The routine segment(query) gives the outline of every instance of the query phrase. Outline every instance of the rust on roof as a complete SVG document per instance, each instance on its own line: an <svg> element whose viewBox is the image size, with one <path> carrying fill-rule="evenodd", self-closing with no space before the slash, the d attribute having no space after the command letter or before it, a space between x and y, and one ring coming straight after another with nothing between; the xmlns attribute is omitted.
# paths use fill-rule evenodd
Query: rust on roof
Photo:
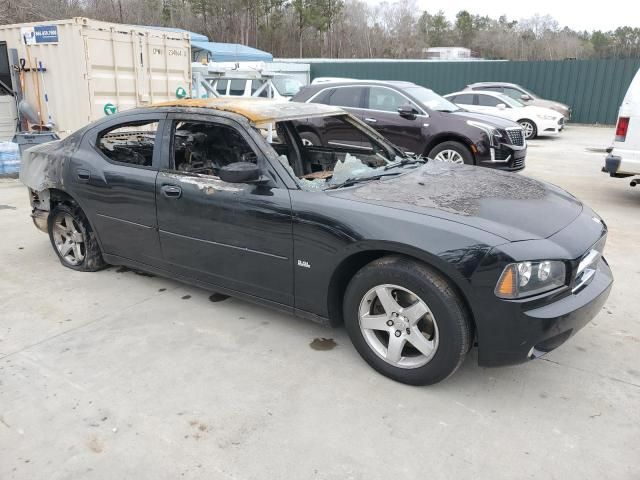
<svg viewBox="0 0 640 480"><path fill-rule="evenodd" d="M344 110L337 107L322 104L281 101L267 99L238 97L240 98L214 98L192 99L182 99L159 103L152 106L160 107L205 108L233 113L244 116L252 123L256 125L266 124L274 122L301 119L312 117L345 114Z"/></svg>

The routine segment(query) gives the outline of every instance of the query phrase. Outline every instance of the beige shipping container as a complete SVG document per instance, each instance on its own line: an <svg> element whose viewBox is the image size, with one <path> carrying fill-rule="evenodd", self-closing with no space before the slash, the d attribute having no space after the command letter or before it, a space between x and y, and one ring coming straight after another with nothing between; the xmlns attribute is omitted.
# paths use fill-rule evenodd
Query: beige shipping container
<svg viewBox="0 0 640 480"><path fill-rule="evenodd" d="M65 20L0 26L0 42L6 42L8 49L17 48L19 58L24 59L26 71L21 74L25 99L33 109L40 112L44 123L51 117L58 132L63 136L114 111L121 111L135 107L175 99L178 89L191 90L191 58L189 34L138 26L108 23L82 18ZM35 69L40 61L44 70L41 76ZM45 90L48 98L48 106L45 101Z"/></svg>
<svg viewBox="0 0 640 480"><path fill-rule="evenodd" d="M14 135L17 122L17 115L14 97L10 95L0 95L0 142L11 141Z"/></svg>

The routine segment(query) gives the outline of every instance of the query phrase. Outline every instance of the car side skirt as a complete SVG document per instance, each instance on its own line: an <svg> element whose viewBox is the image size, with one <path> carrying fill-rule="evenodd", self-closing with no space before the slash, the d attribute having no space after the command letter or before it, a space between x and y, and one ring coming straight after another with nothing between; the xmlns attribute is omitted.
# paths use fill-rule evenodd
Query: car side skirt
<svg viewBox="0 0 640 480"><path fill-rule="evenodd" d="M115 255L103 253L103 257L106 262L111 265L120 265L154 274L163 277L174 280L213 292L219 293L250 302L259 305L268 307L275 310L309 320L327 326L331 326L329 319L309 312L241 292L211 283L205 282L164 270L160 268Z"/></svg>

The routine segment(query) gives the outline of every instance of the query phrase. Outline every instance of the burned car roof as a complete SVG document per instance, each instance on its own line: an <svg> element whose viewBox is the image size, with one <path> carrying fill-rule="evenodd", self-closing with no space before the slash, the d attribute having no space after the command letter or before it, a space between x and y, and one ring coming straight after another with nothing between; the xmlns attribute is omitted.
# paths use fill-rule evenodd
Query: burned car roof
<svg viewBox="0 0 640 480"><path fill-rule="evenodd" d="M344 110L338 107L321 104L276 101L267 99L255 98L206 98L202 99L186 99L164 102L153 105L152 107L204 108L234 113L245 117L254 125L266 124L274 122L296 120L312 117L346 114Z"/></svg>

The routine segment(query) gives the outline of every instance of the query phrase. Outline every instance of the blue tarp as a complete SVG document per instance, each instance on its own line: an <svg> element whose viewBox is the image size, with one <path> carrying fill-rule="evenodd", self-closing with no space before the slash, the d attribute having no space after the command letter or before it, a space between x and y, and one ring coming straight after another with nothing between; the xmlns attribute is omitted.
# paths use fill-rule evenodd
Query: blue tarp
<svg viewBox="0 0 640 480"><path fill-rule="evenodd" d="M209 53L208 61L223 62L250 61L258 61L271 62L273 58L272 54L254 48L239 44L194 41L193 38L191 44L194 51L198 50ZM193 57L194 61L202 61L201 52L194 52Z"/></svg>

